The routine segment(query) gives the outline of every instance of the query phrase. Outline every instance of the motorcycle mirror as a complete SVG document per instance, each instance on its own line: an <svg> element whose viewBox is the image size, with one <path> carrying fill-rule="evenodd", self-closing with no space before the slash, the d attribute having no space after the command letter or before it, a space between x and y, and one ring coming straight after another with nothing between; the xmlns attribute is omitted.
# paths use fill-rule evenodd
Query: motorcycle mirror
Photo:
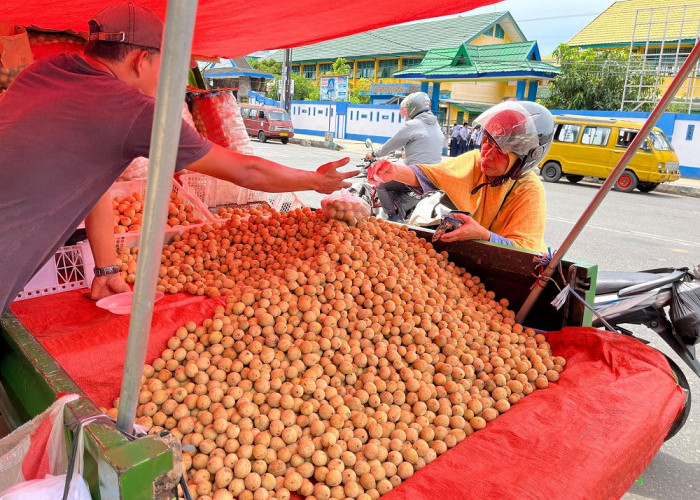
<svg viewBox="0 0 700 500"><path fill-rule="evenodd" d="M373 143L371 139L370 138L366 138L365 142L366 148L371 149L373 145Z"/></svg>

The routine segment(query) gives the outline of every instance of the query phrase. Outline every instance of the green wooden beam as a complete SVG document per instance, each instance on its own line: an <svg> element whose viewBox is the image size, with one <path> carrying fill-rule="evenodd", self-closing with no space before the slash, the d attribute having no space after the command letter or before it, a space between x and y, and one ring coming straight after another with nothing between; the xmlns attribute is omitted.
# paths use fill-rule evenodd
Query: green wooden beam
<svg viewBox="0 0 700 500"><path fill-rule="evenodd" d="M179 441L171 435L161 436L148 436L132 441L119 432L114 423L104 418L85 425L85 477L94 500L119 499L138 500L175 498L174 494L181 467L181 454ZM8 312L0 319L0 381L3 412L9 420L8 424L14 428L41 413L56 400L58 393L78 393L81 398L67 405L65 415L66 426L75 428L77 422L102 414L96 406L13 314ZM72 439L72 434L67 430L67 435Z"/></svg>

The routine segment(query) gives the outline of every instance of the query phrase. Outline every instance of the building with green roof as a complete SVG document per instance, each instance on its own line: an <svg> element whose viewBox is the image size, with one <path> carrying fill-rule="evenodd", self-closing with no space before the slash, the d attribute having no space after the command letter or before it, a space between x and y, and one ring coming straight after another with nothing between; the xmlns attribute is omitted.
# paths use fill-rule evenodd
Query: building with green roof
<svg viewBox="0 0 700 500"><path fill-rule="evenodd" d="M374 30L292 49L292 71L312 80L318 80L321 74L330 72L336 59L345 58L351 66L350 86L356 86L360 79L368 79L372 82L368 93L373 104L396 102L408 93L422 89L432 94L435 106L440 102L439 119L453 123L467 118L469 114L477 114L491 105L504 99L519 96L518 92L530 85L520 98L534 97L538 80L553 78L556 69L541 62L536 43L528 41L509 12L494 12L482 14L416 22ZM280 51L271 56L280 62L284 54ZM434 75L423 74L423 70L437 71ZM450 73L455 66L459 70L455 73ZM459 62L464 57L466 64Z"/></svg>

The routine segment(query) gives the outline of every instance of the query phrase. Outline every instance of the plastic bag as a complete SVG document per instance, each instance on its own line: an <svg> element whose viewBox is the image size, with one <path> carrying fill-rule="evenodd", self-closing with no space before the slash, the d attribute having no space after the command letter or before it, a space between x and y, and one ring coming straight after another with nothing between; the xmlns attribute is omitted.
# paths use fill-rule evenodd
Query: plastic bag
<svg viewBox="0 0 700 500"><path fill-rule="evenodd" d="M700 283L696 282L679 282L674 285L670 310L670 314L671 320L676 330L681 337L687 344L692 345L696 344L700 339Z"/></svg>
<svg viewBox="0 0 700 500"><path fill-rule="evenodd" d="M196 128L204 137L221 146L243 154L253 154L253 149L235 97L230 92L218 92L200 95L194 95L192 99L193 117Z"/></svg>
<svg viewBox="0 0 700 500"><path fill-rule="evenodd" d="M62 500L66 481L66 474L56 476L47 475L44 479L38 479L20 483L0 494L0 500ZM69 492L67 496L67 500L91 500L90 492L86 483L81 474L74 474L72 478Z"/></svg>
<svg viewBox="0 0 700 500"><path fill-rule="evenodd" d="M68 464L68 454L66 450L63 413L66 404L77 399L78 395L72 394L61 397L41 414L20 427L0 441L0 500L47 499L62 499ZM83 463L83 434L81 429L77 436L75 466L68 497L71 500L87 500L91 498L86 484L82 477ZM48 462L48 472L43 479L38 477L47 470L43 466Z"/></svg>
<svg viewBox="0 0 700 500"><path fill-rule="evenodd" d="M351 225L355 225L359 221L366 219L371 214L371 208L368 203L357 196L344 189L327 196L321 200L321 206L323 214L330 219L334 219L344 221Z"/></svg>

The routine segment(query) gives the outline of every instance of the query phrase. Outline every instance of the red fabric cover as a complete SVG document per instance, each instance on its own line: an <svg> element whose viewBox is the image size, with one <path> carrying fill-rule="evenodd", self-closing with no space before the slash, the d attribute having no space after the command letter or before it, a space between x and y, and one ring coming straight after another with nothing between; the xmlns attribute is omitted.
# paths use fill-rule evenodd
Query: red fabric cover
<svg viewBox="0 0 700 500"><path fill-rule="evenodd" d="M568 328L547 335L554 353L567 358L567 365L558 382L525 398L483 430L474 434L384 497L388 500L480 499L605 499L621 497L649 463L660 447L667 431L682 408L683 392L675 383L663 355L634 339L590 328ZM98 308L78 291L74 291L16 302L10 308L98 405L108 406L119 391L129 316L114 316ZM167 297L156 304L147 360L152 361L161 351L177 327L190 320L201 321L222 301L179 294Z"/></svg>
<svg viewBox="0 0 700 500"><path fill-rule="evenodd" d="M49 439L53 426L50 418L44 419L30 436L30 446L27 454L22 463L22 474L25 481L36 479L43 479L46 475L50 473L49 454Z"/></svg>
<svg viewBox="0 0 700 500"><path fill-rule="evenodd" d="M119 394L129 326L130 315L116 315L97 307L94 302L83 296L86 290L76 290L13 303L11 309L88 396L99 406L112 407L112 402ZM200 323L204 319L211 316L216 306L224 303L223 299L210 299L183 294L167 295L155 305L146 361L151 363L166 347L167 339L174 335L176 329L191 320Z"/></svg>
<svg viewBox="0 0 700 500"><path fill-rule="evenodd" d="M380 2L373 0L357 0L350 2L330 2L318 0L268 0L264 2L232 2L228 0L199 0L192 51L194 55L206 56L239 57L260 50L293 47L349 35L359 32L410 21L459 13L496 2L496 0L387 0ZM22 26L36 26L47 29L87 31L89 21L95 13L116 0L75 0L67 1L45 0L3 0L0 4L0 19ZM148 7L164 20L167 0L133 0L138 4Z"/></svg>

